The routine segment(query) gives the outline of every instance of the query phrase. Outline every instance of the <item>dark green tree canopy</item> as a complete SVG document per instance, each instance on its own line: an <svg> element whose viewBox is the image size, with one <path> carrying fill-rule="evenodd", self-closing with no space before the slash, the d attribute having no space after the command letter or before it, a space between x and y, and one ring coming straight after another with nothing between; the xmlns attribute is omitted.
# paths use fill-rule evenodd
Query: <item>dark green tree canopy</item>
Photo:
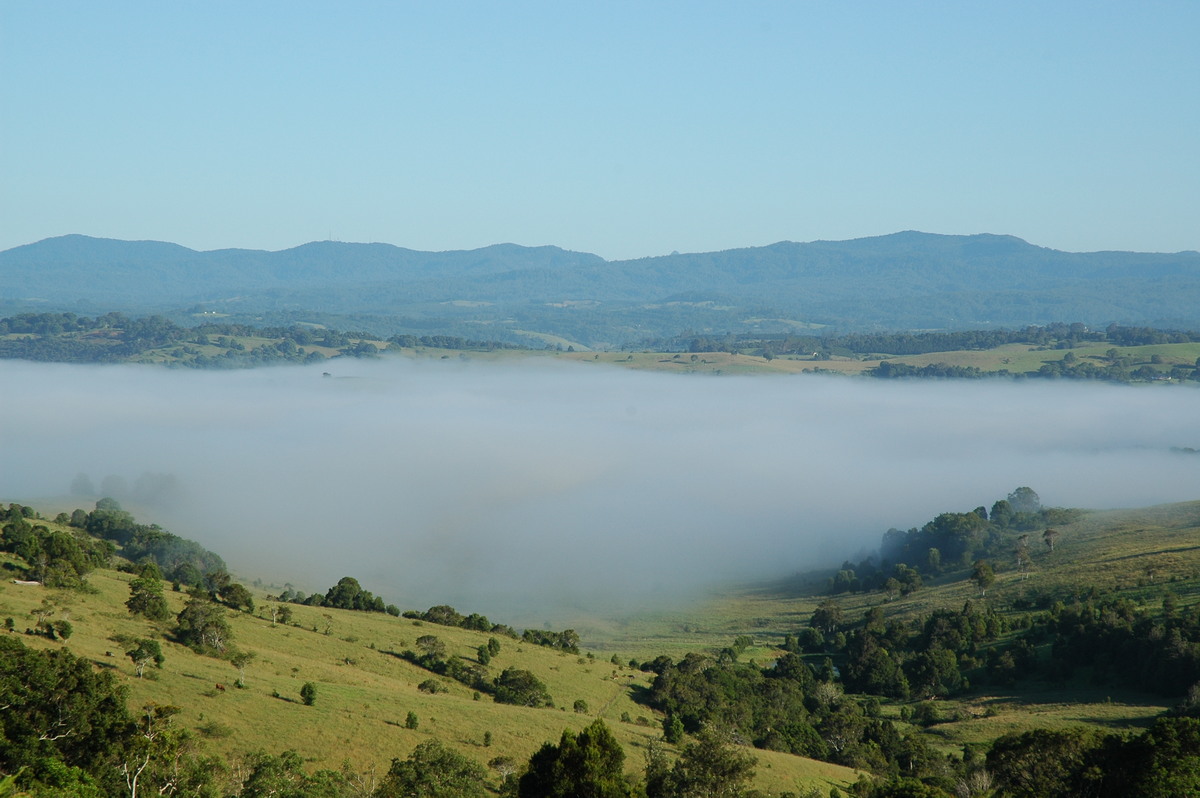
<svg viewBox="0 0 1200 798"><path fill-rule="evenodd" d="M62 774L64 769L76 768L95 779L104 794L120 794L124 785L112 763L120 760L133 743L137 731L126 709L126 691L109 672L96 672L90 663L65 650L43 651L30 649L14 637L0 636L0 719L0 772L12 773L23 766L28 769L23 779L34 784L53 773Z"/></svg>
<svg viewBox="0 0 1200 798"><path fill-rule="evenodd" d="M532 707L553 706L553 701L544 683L528 670L508 668L495 681L495 701L499 703L513 704Z"/></svg>
<svg viewBox="0 0 1200 798"><path fill-rule="evenodd" d="M141 577L133 579L130 583L130 596L126 603L129 613L138 614L155 621L167 621L170 617L170 611L163 593L163 586L160 580L150 577Z"/></svg>
<svg viewBox="0 0 1200 798"><path fill-rule="evenodd" d="M563 732L558 746L547 743L531 757L528 771L518 780L518 798L629 798L636 793L624 774L624 751L602 720L596 720L577 735L569 730Z"/></svg>
<svg viewBox="0 0 1200 798"><path fill-rule="evenodd" d="M177 616L176 636L180 642L198 651L205 653L219 653L224 651L232 637L232 632L226 619L226 608L202 596L192 596Z"/></svg>
<svg viewBox="0 0 1200 798"><path fill-rule="evenodd" d="M394 759L390 768L374 794L374 798L483 798L488 794L486 768L436 740L430 740L417 746L405 760Z"/></svg>

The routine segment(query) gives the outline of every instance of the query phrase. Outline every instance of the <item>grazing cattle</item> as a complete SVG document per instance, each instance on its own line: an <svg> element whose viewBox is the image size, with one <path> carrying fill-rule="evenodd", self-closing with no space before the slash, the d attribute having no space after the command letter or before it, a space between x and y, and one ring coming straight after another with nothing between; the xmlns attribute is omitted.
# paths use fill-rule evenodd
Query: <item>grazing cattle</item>
<svg viewBox="0 0 1200 798"><path fill-rule="evenodd" d="M224 685L216 682L215 686L216 690L220 691L220 692L224 693L226 689Z"/></svg>

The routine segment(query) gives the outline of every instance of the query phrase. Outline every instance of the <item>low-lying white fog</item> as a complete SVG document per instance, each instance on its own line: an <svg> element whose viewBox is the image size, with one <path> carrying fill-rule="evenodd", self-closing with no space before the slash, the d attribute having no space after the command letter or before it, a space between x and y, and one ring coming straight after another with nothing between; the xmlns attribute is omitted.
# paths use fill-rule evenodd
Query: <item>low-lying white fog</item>
<svg viewBox="0 0 1200 798"><path fill-rule="evenodd" d="M224 557L235 574L322 592L346 574L402 609L445 603L520 624L592 606L636 608L725 580L779 576L873 550L886 528L919 526L941 511L988 506L1018 486L1030 485L1047 505L1103 508L1200 499L1200 457L1171 451L1172 447L1200 447L1200 392L1192 388L997 381L900 383L820 376L736 378L648 374L539 359L505 365L390 359L230 372L171 371L155 368L0 363L1 497L26 502L83 491L121 492L139 519L196 540ZM97 496L79 495L78 505L90 510Z"/></svg>

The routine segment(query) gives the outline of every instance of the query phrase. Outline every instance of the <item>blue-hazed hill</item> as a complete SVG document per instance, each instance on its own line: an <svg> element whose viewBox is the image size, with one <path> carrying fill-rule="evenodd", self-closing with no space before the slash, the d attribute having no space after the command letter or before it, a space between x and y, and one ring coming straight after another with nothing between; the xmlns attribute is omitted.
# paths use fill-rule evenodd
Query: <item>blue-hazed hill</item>
<svg viewBox="0 0 1200 798"><path fill-rule="evenodd" d="M107 240L74 235L50 239L0 252L0 310L10 313L28 309L171 313L194 305L229 314L318 315L357 319L355 326L383 332L420 331L512 338L516 330L546 333L588 343L618 343L681 332L781 332L816 324L841 330L896 329L965 329L1072 321L1195 328L1200 325L1200 253L1062 252L1000 235L951 236L904 232L849 241L781 242L769 246L618 261L556 248L502 244L469 251L422 252L384 244L316 242L277 252L231 249L202 252L163 242Z"/></svg>

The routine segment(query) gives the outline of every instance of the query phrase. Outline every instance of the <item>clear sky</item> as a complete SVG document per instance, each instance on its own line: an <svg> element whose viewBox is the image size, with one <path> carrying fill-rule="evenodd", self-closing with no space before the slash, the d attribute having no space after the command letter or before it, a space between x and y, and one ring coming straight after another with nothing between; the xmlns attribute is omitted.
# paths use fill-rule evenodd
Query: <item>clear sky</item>
<svg viewBox="0 0 1200 798"><path fill-rule="evenodd" d="M499 242L550 244L616 258L883 234L908 228L939 233L1006 232L1058 250L1200 250L1200 2L960 2L366 2L162 2L6 0L0 3L0 249L66 233L172 241L198 249L230 247L282 249L313 240L381 241L417 249L473 248Z"/></svg>

